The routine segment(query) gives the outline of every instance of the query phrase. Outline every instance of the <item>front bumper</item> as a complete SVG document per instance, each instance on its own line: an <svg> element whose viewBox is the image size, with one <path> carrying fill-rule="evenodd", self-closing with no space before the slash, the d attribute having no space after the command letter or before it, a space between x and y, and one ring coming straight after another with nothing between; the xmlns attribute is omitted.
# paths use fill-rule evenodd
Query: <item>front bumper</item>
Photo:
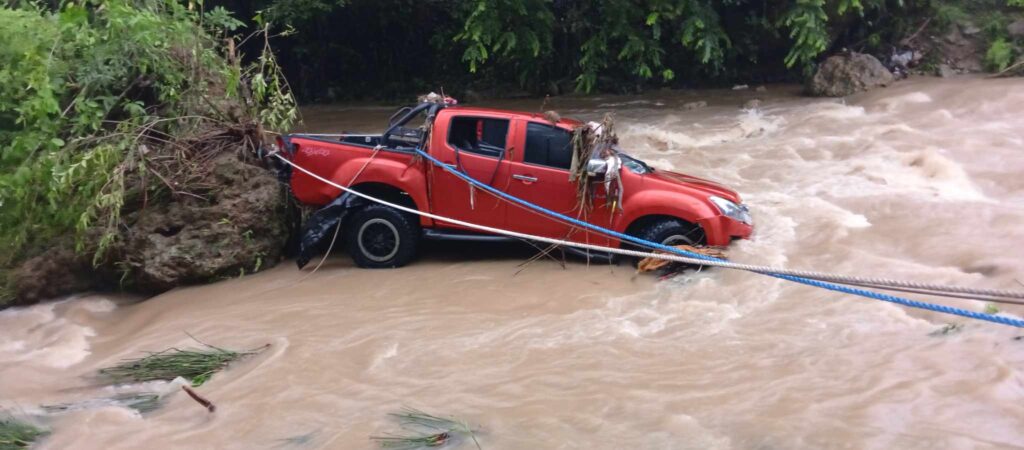
<svg viewBox="0 0 1024 450"><path fill-rule="evenodd" d="M722 215L712 217L698 220L698 224L704 229L706 238L707 245L714 246L725 246L735 239L744 239L749 237L753 232L753 226Z"/></svg>

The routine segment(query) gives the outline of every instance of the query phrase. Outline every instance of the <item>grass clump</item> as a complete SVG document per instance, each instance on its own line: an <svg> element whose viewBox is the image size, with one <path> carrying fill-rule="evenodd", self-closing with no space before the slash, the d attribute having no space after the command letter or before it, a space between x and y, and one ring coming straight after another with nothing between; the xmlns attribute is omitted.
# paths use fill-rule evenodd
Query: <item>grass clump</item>
<svg viewBox="0 0 1024 450"><path fill-rule="evenodd" d="M204 349L184 349L172 348L157 352L149 352L148 356L141 358L124 360L121 364L99 370L101 374L110 378L116 382L142 382L162 380L169 381L179 377L189 380L193 387L197 387L208 381L213 374L227 367L232 361L261 352L266 347L245 351L234 351L204 344Z"/></svg>
<svg viewBox="0 0 1024 450"><path fill-rule="evenodd" d="M14 450L28 448L36 439L48 433L43 430L31 425L17 421L12 418L0 419L0 450Z"/></svg>
<svg viewBox="0 0 1024 450"><path fill-rule="evenodd" d="M998 72L1007 68L1013 61L1013 46L1003 38L1001 37L994 40L985 54L984 61L988 69L994 72Z"/></svg>
<svg viewBox="0 0 1024 450"><path fill-rule="evenodd" d="M399 425L405 430L405 434L389 434L382 436L371 436L370 439L377 442L381 448L409 450L424 448L440 447L450 444L456 445L468 438L474 443L477 449L481 448L476 438L474 430L466 422L450 418L435 416L413 408L403 408L402 412L389 414L399 421Z"/></svg>

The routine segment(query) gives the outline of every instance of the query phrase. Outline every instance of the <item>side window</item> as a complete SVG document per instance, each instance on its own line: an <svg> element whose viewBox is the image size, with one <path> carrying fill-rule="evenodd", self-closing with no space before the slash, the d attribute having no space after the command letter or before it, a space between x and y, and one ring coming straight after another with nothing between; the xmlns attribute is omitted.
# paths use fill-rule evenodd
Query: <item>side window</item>
<svg viewBox="0 0 1024 450"><path fill-rule="evenodd" d="M509 124L509 120L471 117L454 117L451 121L448 133L448 143L462 151L478 154L490 157L499 157L505 150Z"/></svg>
<svg viewBox="0 0 1024 450"><path fill-rule="evenodd" d="M527 124L526 142L523 162L568 170L571 165L572 156L570 132L560 128L546 124L531 122Z"/></svg>

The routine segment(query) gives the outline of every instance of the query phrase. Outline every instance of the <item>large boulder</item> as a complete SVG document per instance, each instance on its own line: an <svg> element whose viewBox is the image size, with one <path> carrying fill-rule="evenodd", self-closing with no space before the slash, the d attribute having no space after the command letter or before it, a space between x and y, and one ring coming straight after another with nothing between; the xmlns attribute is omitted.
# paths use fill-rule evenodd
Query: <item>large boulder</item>
<svg viewBox="0 0 1024 450"><path fill-rule="evenodd" d="M14 295L12 305L23 305L35 303L40 301L73 293L96 289L109 282L110 276L94 267L88 257L74 250L74 241L65 240L38 255L23 262L11 272L9 281Z"/></svg>
<svg viewBox="0 0 1024 450"><path fill-rule="evenodd" d="M1024 37L1024 19L1017 19L1009 24L1007 27L1007 32L1010 37L1015 38L1019 38Z"/></svg>
<svg viewBox="0 0 1024 450"><path fill-rule="evenodd" d="M818 70L808 82L807 89L811 95L820 96L841 97L881 86L886 86L895 81L891 72L876 58L866 54L850 52L836 55L829 57L819 66Z"/></svg>
<svg viewBox="0 0 1024 450"><path fill-rule="evenodd" d="M140 211L137 219L126 234L123 252L134 288L140 292L157 293L181 285L200 283L254 272L273 265L279 260L287 237L285 211L286 197L274 175L264 169L241 161L231 153L225 153L211 161L212 168L209 181L217 188L206 195L206 199L186 198L152 209Z"/></svg>
<svg viewBox="0 0 1024 450"><path fill-rule="evenodd" d="M93 264L91 253L74 252L74 242L61 242L19 265L11 274L11 284L16 298L14 304L28 304L51 298L88 290L125 288L134 292L154 294L179 286L214 281L253 272L273 266L279 261L288 236L287 219L287 194L273 173L240 159L234 152L225 151L207 162L211 168L202 182L212 187L199 198L185 195L163 204L153 205L127 214L120 238L108 254L108 260Z"/></svg>

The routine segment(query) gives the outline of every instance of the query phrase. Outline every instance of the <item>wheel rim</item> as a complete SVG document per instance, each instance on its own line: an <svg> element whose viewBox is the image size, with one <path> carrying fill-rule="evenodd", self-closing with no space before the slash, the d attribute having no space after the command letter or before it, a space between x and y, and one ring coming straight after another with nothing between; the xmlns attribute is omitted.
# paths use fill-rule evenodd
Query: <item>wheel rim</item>
<svg viewBox="0 0 1024 450"><path fill-rule="evenodd" d="M373 261L378 262L384 262L393 258L398 252L400 244L400 237L397 229L393 224L386 220L381 218L374 218L363 223L358 231L357 240L360 250L364 256Z"/></svg>
<svg viewBox="0 0 1024 450"><path fill-rule="evenodd" d="M692 245L693 241L685 235L678 234L669 236L662 240L661 244L666 246L683 245Z"/></svg>

